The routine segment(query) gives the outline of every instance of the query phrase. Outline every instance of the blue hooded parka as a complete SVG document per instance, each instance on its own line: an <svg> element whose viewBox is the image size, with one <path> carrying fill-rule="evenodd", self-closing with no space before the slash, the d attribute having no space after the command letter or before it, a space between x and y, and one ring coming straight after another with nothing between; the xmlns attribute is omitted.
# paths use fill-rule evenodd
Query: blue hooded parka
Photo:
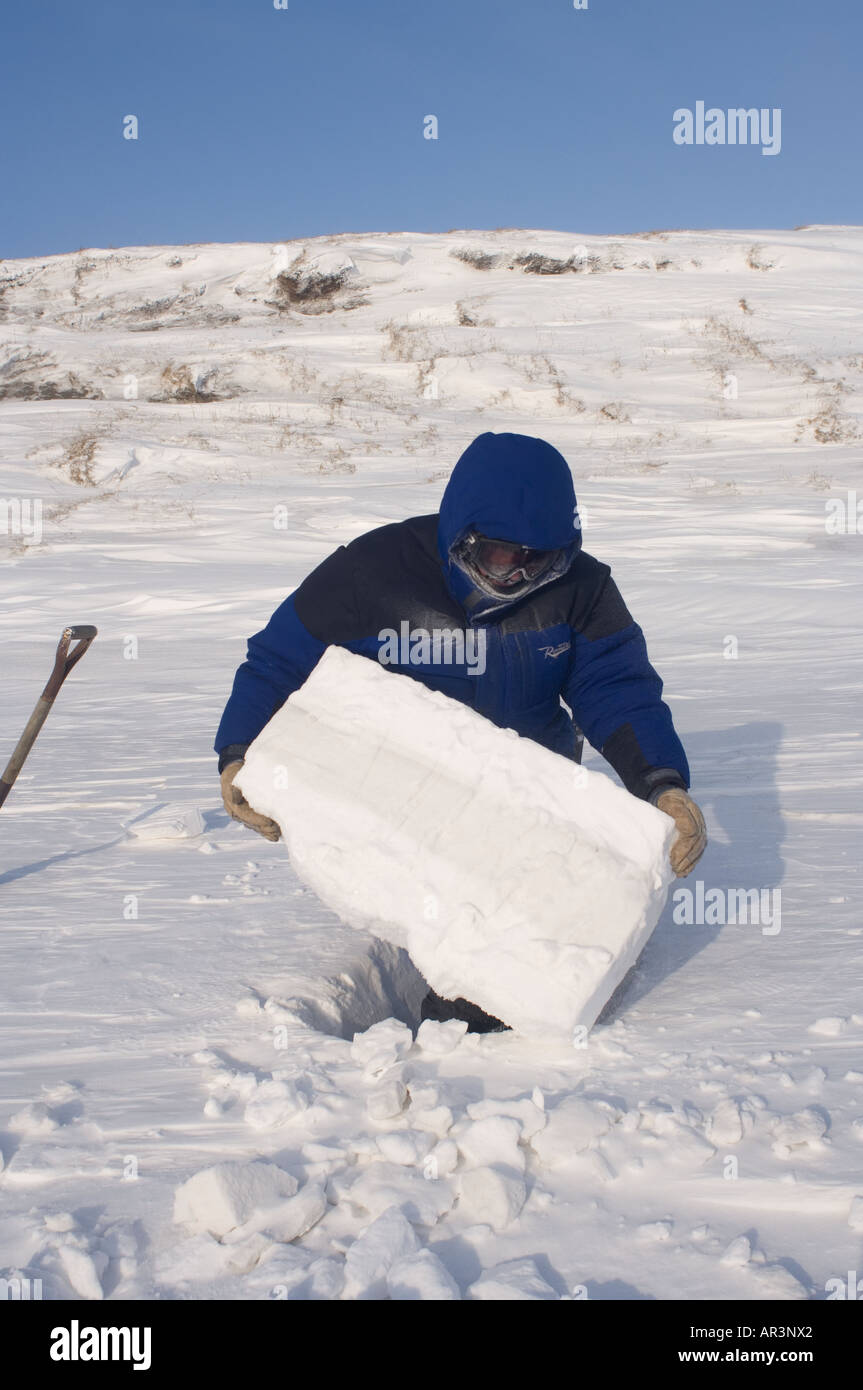
<svg viewBox="0 0 863 1390"><path fill-rule="evenodd" d="M498 726L510 728L567 757L576 756L575 721L633 794L651 800L669 786L689 787L689 767L662 693L662 682L649 661L642 631L626 607L607 566L584 552L572 476L564 457L546 441L518 434L485 432L472 442L457 461L437 513L379 527L341 547L320 564L249 641L247 657L239 669L215 739L220 768L239 757L290 694L304 682L329 644L334 644L375 660L471 706ZM556 565L516 599L479 589L456 556L457 544L469 530L560 554ZM458 631L466 640L456 643L434 637Z"/></svg>

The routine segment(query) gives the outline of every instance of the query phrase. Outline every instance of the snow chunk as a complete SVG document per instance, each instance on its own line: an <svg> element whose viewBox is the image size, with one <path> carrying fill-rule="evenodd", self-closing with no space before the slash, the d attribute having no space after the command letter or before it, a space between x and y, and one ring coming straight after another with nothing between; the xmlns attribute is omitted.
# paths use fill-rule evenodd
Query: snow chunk
<svg viewBox="0 0 863 1390"><path fill-rule="evenodd" d="M654 1222L642 1223L635 1228L635 1234L639 1240L649 1243L656 1243L665 1241L669 1239L673 1230L673 1222L669 1220L662 1220Z"/></svg>
<svg viewBox="0 0 863 1390"><path fill-rule="evenodd" d="M545 1300L558 1299L558 1295L540 1274L534 1259L528 1257L500 1263L484 1273L468 1288L468 1297L475 1300L513 1301L518 1300Z"/></svg>
<svg viewBox="0 0 863 1390"><path fill-rule="evenodd" d="M423 1176L429 1179L444 1177L455 1171L459 1160L459 1152L456 1143L449 1139L442 1139L426 1157L423 1164Z"/></svg>
<svg viewBox="0 0 863 1390"><path fill-rule="evenodd" d="M578 1096L570 1096L563 1099L554 1110L547 1112L547 1125L531 1137L530 1144L542 1163L552 1167L571 1161L574 1156L591 1148L608 1132L618 1112L605 1102L591 1101Z"/></svg>
<svg viewBox="0 0 863 1390"><path fill-rule="evenodd" d="M243 1117L246 1123L257 1130L283 1126L309 1107L308 1099L293 1082L273 1078L259 1083L254 1094L245 1107Z"/></svg>
<svg viewBox="0 0 863 1390"><path fill-rule="evenodd" d="M455 1049L467 1032L467 1022L455 1019L439 1022L429 1019L423 1021L417 1032L416 1043L421 1049L431 1054L446 1055Z"/></svg>
<svg viewBox="0 0 863 1390"><path fill-rule="evenodd" d="M390 1299L397 1301L455 1301L461 1299L461 1293L455 1281L437 1256L427 1248L396 1261L387 1273L387 1285Z"/></svg>
<svg viewBox="0 0 863 1390"><path fill-rule="evenodd" d="M392 1017L378 1023L361 1033L355 1034L350 1049L352 1059L362 1067L365 1080L374 1080L381 1076L409 1052L413 1045L413 1035L407 1026Z"/></svg>
<svg viewBox="0 0 863 1390"><path fill-rule="evenodd" d="M249 1273L269 1251L277 1249L262 1234L256 1234L237 1244L225 1245L207 1233L201 1233L181 1242L178 1247L157 1255L156 1266L160 1282L171 1286L193 1281L209 1281L227 1275L241 1275ZM308 1257L297 1253L297 1260L305 1264Z"/></svg>
<svg viewBox="0 0 863 1390"><path fill-rule="evenodd" d="M639 1107L640 1122L639 1133L654 1155L662 1161L693 1167L702 1166L715 1155L716 1150L696 1126L702 1119L701 1114L692 1107L681 1107L674 1109L662 1102L641 1103Z"/></svg>
<svg viewBox="0 0 863 1390"><path fill-rule="evenodd" d="M262 1160L249 1162L226 1162L201 1171L191 1177L175 1191L173 1221L187 1225L194 1232L204 1232L219 1237L248 1222L257 1208L275 1206L280 1198L293 1196L297 1190L297 1180L276 1165Z"/></svg>
<svg viewBox="0 0 863 1390"><path fill-rule="evenodd" d="M812 1034L829 1037L835 1037L844 1032L847 1026L847 1019L840 1016L826 1016L817 1020L808 1026L807 1031Z"/></svg>
<svg viewBox="0 0 863 1390"><path fill-rule="evenodd" d="M370 1119L382 1121L393 1118L400 1114L405 1105L407 1097L407 1088L400 1078L394 1078L381 1083L366 1099L366 1112Z"/></svg>
<svg viewBox="0 0 863 1390"><path fill-rule="evenodd" d="M46 1214L44 1218L44 1224L47 1230L54 1232L72 1232L78 1228L78 1222L72 1213L60 1211Z"/></svg>
<svg viewBox="0 0 863 1390"><path fill-rule="evenodd" d="M732 1240L720 1258L720 1263L729 1267L747 1271L759 1286L759 1297L766 1298L802 1300L808 1298L808 1292L798 1279L781 1265L768 1262L763 1252L753 1247L747 1236L741 1235Z"/></svg>
<svg viewBox="0 0 863 1390"><path fill-rule="evenodd" d="M490 1167L469 1169L461 1176L459 1206L467 1208L473 1222L489 1224L494 1230L502 1230L518 1217L526 1199L526 1185L517 1173L506 1173Z"/></svg>
<svg viewBox="0 0 863 1390"><path fill-rule="evenodd" d="M707 1126L707 1136L714 1145L735 1145L742 1140L747 1129L747 1125L742 1108L733 1098L727 1098L719 1103L709 1118ZM748 1128L752 1128L751 1116L747 1116Z"/></svg>
<svg viewBox="0 0 863 1390"><path fill-rule="evenodd" d="M763 1299L784 1300L809 1300L813 1292L805 1286L789 1271L784 1266L774 1263L766 1263L762 1266L750 1264L749 1269L759 1287L758 1296Z"/></svg>
<svg viewBox="0 0 863 1390"><path fill-rule="evenodd" d="M418 1128L431 1131L440 1138L444 1137L452 1126L454 1120L452 1109L441 1102L441 1093L439 1088L432 1084L424 1085L413 1082L409 1086L410 1102L410 1118L413 1125Z"/></svg>
<svg viewBox="0 0 863 1390"><path fill-rule="evenodd" d="M351 1299L378 1299L387 1297L386 1280L391 1267L420 1251L420 1242L411 1224L399 1208L392 1206L383 1211L366 1229L348 1250L345 1259L345 1297Z"/></svg>
<svg viewBox="0 0 863 1390"><path fill-rule="evenodd" d="M176 803L157 805L123 827L129 837L145 841L162 841L194 838L202 834L205 828L202 813L198 807Z"/></svg>
<svg viewBox="0 0 863 1390"><path fill-rule="evenodd" d="M398 1206L409 1221L425 1226L433 1226L455 1203L455 1193L446 1180L431 1180L408 1168L381 1160L364 1169L345 1192L348 1201L366 1210L373 1216L378 1216L390 1206Z"/></svg>
<svg viewBox="0 0 863 1390"><path fill-rule="evenodd" d="M108 1256L101 1252L91 1252L70 1244L65 1244L59 1247L58 1253L64 1272L73 1290L83 1299L100 1302L104 1296L100 1277L109 1263Z"/></svg>
<svg viewBox="0 0 863 1390"><path fill-rule="evenodd" d="M742 1235L731 1241L721 1257L721 1264L742 1267L749 1263L752 1255L752 1248L749 1240L746 1236Z"/></svg>
<svg viewBox="0 0 863 1390"><path fill-rule="evenodd" d="M590 1026L635 959L659 918L672 877L667 851L675 832L671 818L616 786L606 775L586 770L406 676L384 670L379 664L332 645L301 688L282 706L248 750L236 783L255 809L278 820L296 872L350 924L407 949L417 968L443 997L465 996L527 1036L570 1035L577 1024ZM364 1060L367 1070L387 1065L384 1047ZM422 1043L455 1035L439 1026L425 1030Z"/></svg>
<svg viewBox="0 0 863 1390"><path fill-rule="evenodd" d="M378 1148L385 1159L404 1166L418 1165L434 1146L434 1137L426 1132L408 1129L393 1131L379 1136L377 1140Z"/></svg>
<svg viewBox="0 0 863 1390"><path fill-rule="evenodd" d="M48 1106L41 1102L35 1102L12 1115L8 1121L8 1127L12 1132L21 1134L31 1138L36 1138L44 1136L59 1128L59 1122L51 1112Z"/></svg>
<svg viewBox="0 0 863 1390"><path fill-rule="evenodd" d="M501 1164L523 1172L525 1165L525 1152L518 1146L521 1135L521 1123L511 1116L493 1115L473 1122L462 1123L452 1135L467 1163L476 1167Z"/></svg>
<svg viewBox="0 0 863 1390"><path fill-rule="evenodd" d="M852 1200L848 1216L848 1223L852 1230L863 1232L863 1196L857 1195Z"/></svg>
<svg viewBox="0 0 863 1390"><path fill-rule="evenodd" d="M453 1124L453 1112L448 1106L440 1105L433 1108L421 1109L415 1113L411 1112L412 1119L416 1127L429 1131L441 1139L446 1136Z"/></svg>
<svg viewBox="0 0 863 1390"><path fill-rule="evenodd" d="M473 1119L479 1120L496 1115L512 1116L520 1122L523 1138L528 1140L547 1124L547 1116L543 1106L538 1105L535 1098L524 1098L507 1100L490 1097L467 1105L467 1114ZM539 1091L536 1087L534 1095ZM542 1099L541 1092L538 1097Z"/></svg>
<svg viewBox="0 0 863 1390"><path fill-rule="evenodd" d="M294 1196L276 1206L256 1210L248 1222L227 1234L224 1239L226 1244L241 1243L250 1236L262 1232L273 1242L288 1244L303 1235L315 1225L326 1212L328 1204L324 1189L320 1184L309 1182Z"/></svg>
<svg viewBox="0 0 863 1390"><path fill-rule="evenodd" d="M828 1127L827 1120L816 1110L809 1108L802 1111L785 1116L776 1117L772 1123L773 1149L781 1157L790 1157L794 1150L804 1151L808 1149L817 1149L821 1147L820 1142Z"/></svg>

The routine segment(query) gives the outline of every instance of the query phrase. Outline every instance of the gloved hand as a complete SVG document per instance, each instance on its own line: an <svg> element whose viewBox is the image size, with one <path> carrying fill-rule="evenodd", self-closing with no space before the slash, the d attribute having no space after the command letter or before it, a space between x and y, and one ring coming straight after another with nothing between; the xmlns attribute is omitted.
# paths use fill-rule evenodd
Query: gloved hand
<svg viewBox="0 0 863 1390"><path fill-rule="evenodd" d="M239 789L233 785L234 778L243 764L242 759L227 764L220 775L221 788L224 806L230 816L257 832L270 841L278 841L281 833L277 823L254 810L246 800Z"/></svg>
<svg viewBox="0 0 863 1390"><path fill-rule="evenodd" d="M671 867L678 877L686 876L690 872L702 855L707 844L706 826L701 810L692 798L682 788L670 788L658 796L654 804L675 821L678 833L671 847L670 856Z"/></svg>

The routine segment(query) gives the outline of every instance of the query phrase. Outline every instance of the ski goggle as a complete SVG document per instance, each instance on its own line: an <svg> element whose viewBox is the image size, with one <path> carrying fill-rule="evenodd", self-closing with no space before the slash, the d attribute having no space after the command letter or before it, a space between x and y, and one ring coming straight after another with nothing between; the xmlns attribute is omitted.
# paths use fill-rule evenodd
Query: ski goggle
<svg viewBox="0 0 863 1390"><path fill-rule="evenodd" d="M477 569L491 581L497 584L508 584L520 579L529 580L537 578L549 568L559 554L559 550L542 550L532 548L516 543L483 536L478 533L469 533L464 540L465 552Z"/></svg>

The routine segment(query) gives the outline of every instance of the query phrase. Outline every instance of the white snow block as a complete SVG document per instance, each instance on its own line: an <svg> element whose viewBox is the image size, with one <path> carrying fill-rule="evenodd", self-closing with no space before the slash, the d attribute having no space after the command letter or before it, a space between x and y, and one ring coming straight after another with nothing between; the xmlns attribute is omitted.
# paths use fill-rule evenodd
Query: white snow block
<svg viewBox="0 0 863 1390"><path fill-rule="evenodd" d="M369 1118L376 1121L383 1121L394 1118L403 1111L407 1098L407 1088L400 1078L382 1081L366 1099L366 1112Z"/></svg>
<svg viewBox="0 0 863 1390"><path fill-rule="evenodd" d="M344 1194L351 1205L363 1208L374 1218L392 1206L398 1207L409 1222L428 1227L435 1225L453 1207L456 1197L452 1185L437 1173L430 1156L427 1160L428 1168L423 1172L381 1159L369 1165L352 1181Z"/></svg>
<svg viewBox="0 0 863 1390"><path fill-rule="evenodd" d="M387 1275L387 1286L390 1299L394 1301L460 1301L461 1294L457 1284L440 1260L433 1252L426 1248L398 1260L390 1269Z"/></svg>
<svg viewBox="0 0 863 1390"><path fill-rule="evenodd" d="M198 807L176 803L158 805L124 826L127 833L130 837L144 841L161 841L194 838L204 833L204 819Z"/></svg>
<svg viewBox="0 0 863 1390"><path fill-rule="evenodd" d="M468 1298L483 1301L505 1301L558 1300L558 1295L541 1275L533 1258L525 1257L501 1263L486 1271L468 1288Z"/></svg>
<svg viewBox="0 0 863 1390"><path fill-rule="evenodd" d="M567 1096L547 1115L547 1125L531 1137L531 1147L545 1166L555 1167L572 1161L575 1156L595 1147L611 1127L617 1117L615 1109L606 1102L587 1100L579 1096Z"/></svg>
<svg viewBox="0 0 863 1390"><path fill-rule="evenodd" d="M524 1035L570 1034L577 1025L590 1026L637 956L659 918L672 878L667 852L675 831L670 817L625 792L603 774L588 771L509 730L500 730L473 710L365 658L331 646L303 686L277 712L249 749L236 782L254 808L278 821L297 874L348 923L404 948L432 987L444 997L465 996Z"/></svg>
<svg viewBox="0 0 863 1390"><path fill-rule="evenodd" d="M416 1036L416 1044L422 1050L430 1054L442 1056L453 1052L467 1032L467 1022L455 1019L439 1022L428 1019L421 1023Z"/></svg>
<svg viewBox="0 0 863 1390"><path fill-rule="evenodd" d="M101 1276L109 1262L108 1256L101 1252L92 1252L71 1244L64 1244L59 1247L58 1253L63 1270L72 1288L83 1300L101 1301L104 1297Z"/></svg>
<svg viewBox="0 0 863 1390"><path fill-rule="evenodd" d="M501 1231L519 1216L527 1197L526 1185L514 1170L508 1173L491 1167L469 1169L461 1175L459 1207L468 1211L473 1222L488 1224L496 1231Z"/></svg>
<svg viewBox="0 0 863 1390"><path fill-rule="evenodd" d="M206 1232L218 1238L247 1222L257 1209L276 1206L282 1198L291 1197L296 1193L298 1184L295 1178L274 1164L261 1160L248 1162L226 1162L195 1173L175 1191L173 1221L187 1225L194 1232Z"/></svg>
<svg viewBox="0 0 863 1390"><path fill-rule="evenodd" d="M452 1135L468 1166L480 1167L498 1164L523 1172L525 1168L525 1152L519 1145L522 1129L517 1117L502 1115L492 1115L473 1121L463 1121Z"/></svg>
<svg viewBox="0 0 863 1390"><path fill-rule="evenodd" d="M434 1134L414 1129L401 1129L382 1134L377 1139L377 1146L384 1159L392 1163L408 1167L420 1165L435 1144Z"/></svg>
<svg viewBox="0 0 863 1390"><path fill-rule="evenodd" d="M365 1230L348 1250L345 1259L345 1297L352 1299L372 1299L386 1297L386 1281L389 1270L405 1258L415 1255L420 1250L420 1242L411 1224L397 1206L389 1206Z"/></svg>
<svg viewBox="0 0 863 1390"><path fill-rule="evenodd" d="M863 1196L853 1196L848 1215L848 1223L852 1230L863 1232Z"/></svg>
<svg viewBox="0 0 863 1390"><path fill-rule="evenodd" d="M324 1187L319 1183L309 1182L294 1195L274 1206L256 1208L248 1221L243 1225L230 1231L223 1237L226 1244L240 1244L255 1234L263 1232L270 1241L288 1244L308 1232L326 1213L328 1205Z"/></svg>

